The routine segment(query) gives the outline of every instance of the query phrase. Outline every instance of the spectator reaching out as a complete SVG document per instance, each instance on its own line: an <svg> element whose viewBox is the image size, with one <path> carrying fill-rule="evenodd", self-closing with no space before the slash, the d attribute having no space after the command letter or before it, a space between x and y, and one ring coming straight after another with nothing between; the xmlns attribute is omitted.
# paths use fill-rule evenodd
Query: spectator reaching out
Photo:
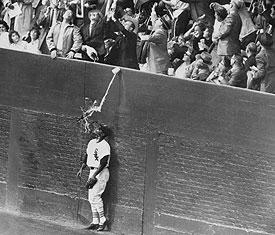
<svg viewBox="0 0 275 235"><path fill-rule="evenodd" d="M98 62L103 62L105 53L106 52L104 42L104 32L105 20L103 17L102 13L97 9L93 9L88 12L88 14L89 22L83 25L80 30L81 35L83 39L83 44L81 50L82 54L82 58L89 61L93 61L98 60Z"/></svg>
<svg viewBox="0 0 275 235"><path fill-rule="evenodd" d="M114 44L109 54L106 59L106 62L113 65L121 66L134 69L139 69L137 58L137 35L134 31L135 27L135 25L132 21L128 20L123 20L122 23L118 20L115 17L113 13L111 16L112 23L114 23L116 27L114 27L115 30L119 32Z"/></svg>

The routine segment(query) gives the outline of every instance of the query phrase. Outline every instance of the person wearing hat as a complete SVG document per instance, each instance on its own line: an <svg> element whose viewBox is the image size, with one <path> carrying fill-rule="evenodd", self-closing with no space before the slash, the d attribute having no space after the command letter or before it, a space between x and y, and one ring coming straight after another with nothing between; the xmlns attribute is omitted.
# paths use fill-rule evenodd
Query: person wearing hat
<svg viewBox="0 0 275 235"><path fill-rule="evenodd" d="M80 28L80 32L83 39L83 44L81 49L82 57L84 60L93 61L103 62L104 60L105 51L104 38L104 30L105 20L100 10L99 10L95 8L91 10L88 13L89 22L85 24Z"/></svg>
<svg viewBox="0 0 275 235"><path fill-rule="evenodd" d="M153 6L153 7L151 15L151 19L153 24L153 30L148 39L149 50L148 51L148 70L151 72L158 73L167 74L169 66L170 66L170 60L167 47L168 35L168 31L170 27L170 19L168 15L165 15L161 17L157 17L155 9L157 5L156 2Z"/></svg>
<svg viewBox="0 0 275 235"><path fill-rule="evenodd" d="M197 57L197 58L195 62L195 65L190 77L191 79L196 80L205 81L210 74L211 70L210 66L212 65L212 56L207 52L203 52L195 57Z"/></svg>
<svg viewBox="0 0 275 235"><path fill-rule="evenodd" d="M190 64L191 64L191 52L188 50L187 50L182 59L183 63L182 62L176 70L175 73L175 77L183 79L187 78L186 72L187 73L188 73L188 69Z"/></svg>
<svg viewBox="0 0 275 235"><path fill-rule="evenodd" d="M224 83L226 85L238 87L242 88L246 88L247 86L247 75L244 68L243 61L243 57L240 55L233 55L230 60L231 68L225 76Z"/></svg>
<svg viewBox="0 0 275 235"><path fill-rule="evenodd" d="M217 47L217 54L222 57L226 57L230 58L235 54L240 54L241 46L239 39L239 37L241 30L242 24L241 19L238 13L237 12L232 10L228 13L226 9L221 5L217 3L210 3L210 9L211 7L214 11L216 20L221 23L220 24L218 32L213 39L213 42L217 42L218 46Z"/></svg>
<svg viewBox="0 0 275 235"><path fill-rule="evenodd" d="M107 220L104 213L104 207L102 197L102 195L105 190L107 183L109 179L109 168L108 170L110 159L110 146L106 140L107 135L107 127L97 123L93 123L93 130L91 131L92 137L87 146L86 152L86 156L82 165L80 169L77 174L77 177L81 177L83 169L88 166L90 170L89 177L85 187L88 189L88 200L89 200L92 212L92 221L90 225L86 229L96 230L99 231L103 231L107 225Z"/></svg>

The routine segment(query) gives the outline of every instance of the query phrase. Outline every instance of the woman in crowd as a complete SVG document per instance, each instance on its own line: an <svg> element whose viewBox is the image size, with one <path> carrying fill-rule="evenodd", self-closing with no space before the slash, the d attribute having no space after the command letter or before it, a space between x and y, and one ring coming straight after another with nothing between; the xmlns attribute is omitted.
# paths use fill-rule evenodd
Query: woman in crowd
<svg viewBox="0 0 275 235"><path fill-rule="evenodd" d="M26 46L27 42L21 40L19 33L17 31L13 31L13 30L9 32L9 43L10 41L9 49L13 50L22 51L26 51Z"/></svg>
<svg viewBox="0 0 275 235"><path fill-rule="evenodd" d="M184 34L184 38L186 41L190 41L192 43L193 51L192 56L191 54L191 58L192 62L194 60L196 55L199 54L200 50L199 45L200 40L203 38L203 34L204 26L202 23L196 22L195 22L191 28Z"/></svg>
<svg viewBox="0 0 275 235"><path fill-rule="evenodd" d="M199 41L198 46L201 54L202 51L204 51L208 52L210 48L211 47L213 42L212 41L212 34L213 30L212 27L208 26L207 26L203 32L203 38Z"/></svg>
<svg viewBox="0 0 275 235"><path fill-rule="evenodd" d="M26 50L31 53L37 54L41 54L41 51L39 49L39 39L40 33L38 29L36 28L32 28L29 34L29 41L26 45Z"/></svg>
<svg viewBox="0 0 275 235"><path fill-rule="evenodd" d="M190 57L191 54L188 50L184 55L182 59L183 63L176 69L175 73L175 77L184 79L187 78L188 69L191 62L191 58Z"/></svg>

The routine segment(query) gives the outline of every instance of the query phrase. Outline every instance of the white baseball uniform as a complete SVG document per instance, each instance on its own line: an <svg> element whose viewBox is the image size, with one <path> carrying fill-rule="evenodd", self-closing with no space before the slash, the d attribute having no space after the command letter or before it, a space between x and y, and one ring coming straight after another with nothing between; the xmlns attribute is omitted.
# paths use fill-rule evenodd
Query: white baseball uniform
<svg viewBox="0 0 275 235"><path fill-rule="evenodd" d="M96 176L97 180L97 182L88 192L88 199L92 207L103 207L103 202L101 196L105 189L107 183L109 179L109 171L108 169L110 157L110 146L107 142L107 141L103 139L102 141L98 142L97 143L98 139L93 139L89 141L86 152L87 152L87 166L90 167L90 171L89 178L92 177L92 176L99 166L100 165L100 161L103 157L109 155L107 164L103 170Z"/></svg>

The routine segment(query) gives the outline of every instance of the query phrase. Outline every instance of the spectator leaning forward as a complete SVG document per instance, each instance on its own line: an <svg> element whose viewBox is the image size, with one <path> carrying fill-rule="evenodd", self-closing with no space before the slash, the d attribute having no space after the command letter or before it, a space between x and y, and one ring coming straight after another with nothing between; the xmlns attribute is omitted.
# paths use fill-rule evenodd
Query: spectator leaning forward
<svg viewBox="0 0 275 235"><path fill-rule="evenodd" d="M46 39L49 50L50 50L51 56L54 60L57 57L65 57L70 59L74 58L75 53L79 51L82 45L82 38L80 34L79 29L78 27L72 24L73 18L73 14L72 10L69 9L64 13L62 22L58 22L56 25L52 26L48 34Z"/></svg>

